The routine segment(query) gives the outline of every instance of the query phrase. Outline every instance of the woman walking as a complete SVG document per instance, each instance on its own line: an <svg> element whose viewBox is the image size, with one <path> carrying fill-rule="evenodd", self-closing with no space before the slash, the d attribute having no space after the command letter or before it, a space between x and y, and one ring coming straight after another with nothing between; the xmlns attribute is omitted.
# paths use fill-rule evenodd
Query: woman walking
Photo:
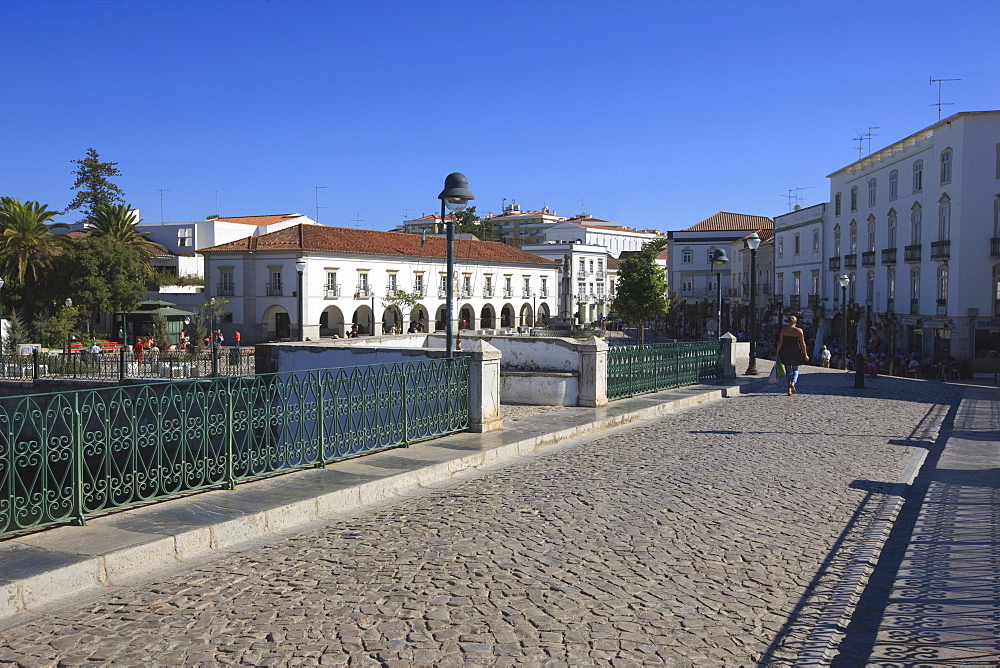
<svg viewBox="0 0 1000 668"><path fill-rule="evenodd" d="M800 365L809 361L803 330L796 326L797 320L796 316L789 316L787 325L782 328L779 336L775 351L777 359L784 365L788 382L787 394L790 396L796 393L796 383L798 379Z"/></svg>

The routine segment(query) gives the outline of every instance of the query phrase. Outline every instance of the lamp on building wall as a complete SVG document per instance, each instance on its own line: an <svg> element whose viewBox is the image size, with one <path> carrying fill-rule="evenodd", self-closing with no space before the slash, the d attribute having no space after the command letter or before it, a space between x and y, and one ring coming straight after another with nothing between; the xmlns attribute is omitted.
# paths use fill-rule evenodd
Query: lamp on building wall
<svg viewBox="0 0 1000 668"><path fill-rule="evenodd" d="M717 337L722 335L722 301L721 278L721 273L729 261L724 249L716 249L712 255L712 265L716 270L717 294L717 332L716 330Z"/></svg>
<svg viewBox="0 0 1000 668"><path fill-rule="evenodd" d="M446 220L446 227L446 325L446 351L448 358L452 356L454 348L453 340L454 332L454 220ZM474 197L468 187L468 180L463 174L455 172L448 175L445 180L444 188L438 197L441 201L441 215L444 222L446 214L446 208L450 211L456 213L462 211Z"/></svg>
<svg viewBox="0 0 1000 668"><path fill-rule="evenodd" d="M846 369L847 350L846 346L847 342L847 328L848 324L847 305L847 288L850 282L849 275L843 274L838 277L838 282L842 289L842 301L841 305L843 314L843 323L841 340L841 368Z"/></svg>
<svg viewBox="0 0 1000 668"><path fill-rule="evenodd" d="M295 266L298 278L298 302L299 334L298 341L305 341L304 332L304 293L303 288L304 278L304 270L306 266L306 260L301 256L295 260Z"/></svg>
<svg viewBox="0 0 1000 668"><path fill-rule="evenodd" d="M749 333L749 362L746 370L745 375L757 375L755 343L756 345L756 294L757 290L756 279L756 254L761 242L760 236L755 232L747 238L745 243L750 252L751 259L750 266Z"/></svg>

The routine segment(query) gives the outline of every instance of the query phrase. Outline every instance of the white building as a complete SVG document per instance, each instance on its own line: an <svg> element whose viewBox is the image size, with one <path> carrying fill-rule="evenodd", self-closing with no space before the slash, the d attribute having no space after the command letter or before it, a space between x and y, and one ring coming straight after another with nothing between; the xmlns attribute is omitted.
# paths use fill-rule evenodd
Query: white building
<svg viewBox="0 0 1000 668"><path fill-rule="evenodd" d="M441 214L429 214L414 219L404 220L401 226L396 227L396 231L405 233L427 235L425 234L440 235L447 234L446 223L450 221L454 222L456 219L451 216L446 216L442 219Z"/></svg>
<svg viewBox="0 0 1000 668"><path fill-rule="evenodd" d="M504 240L514 240L531 245L546 242L545 231L553 225L566 219L557 215L555 211L550 211L547 207L543 207L541 211L522 211L519 205L512 201L510 205L505 205L503 213L489 216L483 220L492 224L497 239Z"/></svg>
<svg viewBox="0 0 1000 668"><path fill-rule="evenodd" d="M802 318L803 324L816 325L825 313L825 307L830 303L829 298L822 295L823 276L826 272L823 231L827 205L823 203L805 208L797 208L794 212L774 217L774 295L781 307L797 312Z"/></svg>
<svg viewBox="0 0 1000 668"><path fill-rule="evenodd" d="M646 242L663 237L663 234L655 230L636 230L598 219L588 217L584 215L571 218L550 226L544 233L544 239L549 242L578 243L604 247L610 255L619 259L622 253L639 251Z"/></svg>
<svg viewBox="0 0 1000 668"><path fill-rule="evenodd" d="M757 232L761 240L754 261L751 257L751 252L746 243L747 235L731 242L727 254L730 259L729 272L733 286L726 292L733 313L730 329L735 333L742 332L748 339L750 326L749 317L751 302L751 270L753 265L756 271L756 292L752 300L756 313L756 321L759 331L769 320L768 316L778 313L779 301L775 299L773 287L774 275L774 245L773 230L763 229ZM763 329L770 332L770 326Z"/></svg>
<svg viewBox="0 0 1000 668"><path fill-rule="evenodd" d="M837 276L843 273L851 278L848 299L871 308L874 314L898 314L895 345L920 354L974 360L978 370L989 370L1000 350L1000 111L960 112L857 160L829 175L831 190L823 243L829 254L823 285L823 295L838 299Z"/></svg>
<svg viewBox="0 0 1000 668"><path fill-rule="evenodd" d="M163 223L140 222L136 229L143 235L168 249L171 255L157 257L153 263L155 268L182 275L204 275L204 259L194 249L215 246L251 236L258 236L300 224L317 225L319 224L301 213L212 218L201 221L186 223L171 222Z"/></svg>
<svg viewBox="0 0 1000 668"><path fill-rule="evenodd" d="M222 325L225 331L239 330L247 343L298 337L301 312L304 336L310 340L343 335L356 323L364 336L406 330L410 322L421 322L428 332L444 329L446 304L446 242L444 238L303 224L256 237L249 237L199 250L206 257L206 284L213 287L207 296L227 297L232 320ZM468 329L492 329L533 325L540 315L547 322L557 307L558 264L499 242L456 240L454 248L455 268L455 311L459 326ZM414 309L393 301L400 290L417 297ZM296 262L301 258L306 264L301 276L303 299L299 306Z"/></svg>
<svg viewBox="0 0 1000 668"><path fill-rule="evenodd" d="M548 242L550 243L525 245L520 248L524 251L560 263L560 277L558 289L559 305L556 313L563 321L575 324L585 324L599 320L609 314L614 293L615 272L611 270L608 253L604 246L571 242Z"/></svg>

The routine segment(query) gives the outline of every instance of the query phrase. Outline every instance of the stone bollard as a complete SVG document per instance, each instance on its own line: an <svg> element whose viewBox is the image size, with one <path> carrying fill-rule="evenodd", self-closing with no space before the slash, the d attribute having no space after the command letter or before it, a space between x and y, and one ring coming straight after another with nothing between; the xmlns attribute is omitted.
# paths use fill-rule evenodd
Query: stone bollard
<svg viewBox="0 0 1000 668"><path fill-rule="evenodd" d="M477 339L465 344L462 352L470 357L469 400L469 430L478 433L498 430L502 427L499 412L500 404L500 365L501 353L497 348L482 340Z"/></svg>
<svg viewBox="0 0 1000 668"><path fill-rule="evenodd" d="M737 377L734 355L735 357L735 351L736 337L732 334L727 332L718 338L722 346L722 352L723 362L722 377L728 379L732 379Z"/></svg>
<svg viewBox="0 0 1000 668"><path fill-rule="evenodd" d="M608 344L603 340L597 337L591 337L586 341L578 344L580 359L578 382L578 394L577 405L588 407L604 406L608 403L607 394L607 366Z"/></svg>

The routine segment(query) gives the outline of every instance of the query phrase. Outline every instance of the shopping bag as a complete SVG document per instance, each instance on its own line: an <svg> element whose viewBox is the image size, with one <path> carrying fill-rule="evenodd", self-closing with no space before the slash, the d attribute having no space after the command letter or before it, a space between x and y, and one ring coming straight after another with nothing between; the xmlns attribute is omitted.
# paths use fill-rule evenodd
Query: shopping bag
<svg viewBox="0 0 1000 668"><path fill-rule="evenodd" d="M776 360L775 364L776 376L778 378L783 378L787 375L784 366L780 360Z"/></svg>
<svg viewBox="0 0 1000 668"><path fill-rule="evenodd" d="M768 383L773 384L777 383L777 366L774 367L773 366L768 379Z"/></svg>

